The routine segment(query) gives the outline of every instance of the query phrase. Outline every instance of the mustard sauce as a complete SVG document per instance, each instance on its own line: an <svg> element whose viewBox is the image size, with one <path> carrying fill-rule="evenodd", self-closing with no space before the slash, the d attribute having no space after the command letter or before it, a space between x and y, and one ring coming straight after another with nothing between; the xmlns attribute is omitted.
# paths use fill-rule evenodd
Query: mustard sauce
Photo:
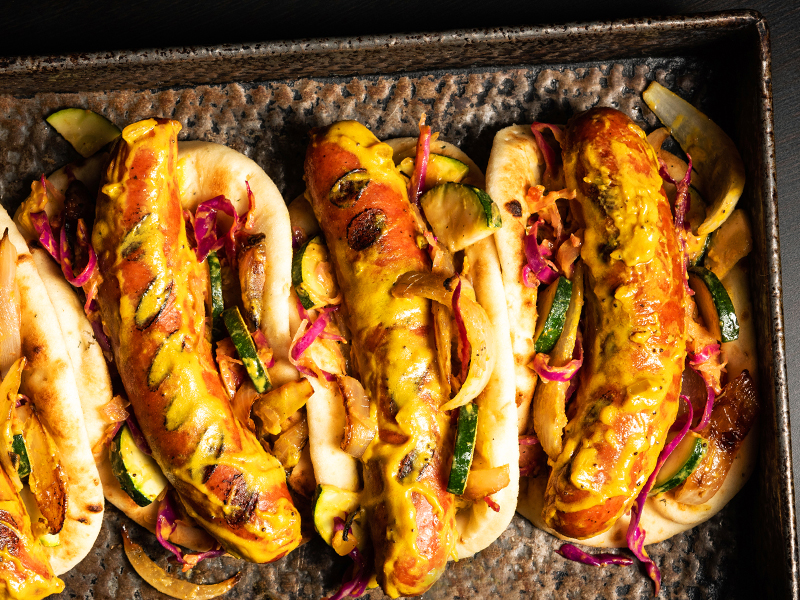
<svg viewBox="0 0 800 600"><path fill-rule="evenodd" d="M212 360L210 344L205 338L204 272L186 238L176 180L178 122L148 120L125 127L122 136L125 143L113 155L98 202L98 215L92 236L104 278L99 297L104 322L108 324L122 378L137 417L158 464L179 495L188 512L232 554L256 562L271 562L295 548L300 540L299 517L289 498L283 468L235 418Z"/></svg>
<svg viewBox="0 0 800 600"><path fill-rule="evenodd" d="M436 360L430 302L421 298L406 299L393 297L390 290L401 273L430 269L425 256L417 246L404 179L394 167L391 148L357 122L339 122L328 128L323 135L314 138L309 152L336 147L346 159L369 172L370 182L354 207L345 210L326 200L331 183L326 181L318 191L312 188L313 206L326 237L344 299L353 338L353 348L361 380L371 401L371 412L377 416L379 432L363 457L366 478L363 505L371 519L381 507L387 517L384 541L374 540L383 550L383 563L376 565L379 580L389 596L421 594L433 584L445 568L447 557L455 558L455 514L453 497L442 490L440 471L446 458L441 455L441 440L448 435L449 421L438 409L444 401ZM386 214L386 225L377 241L365 250L356 251L348 246L346 228L352 216L373 206ZM415 493L426 500L436 518L441 551L431 558L418 545L417 516L413 501ZM350 169L344 167L334 176L339 177Z"/></svg>
<svg viewBox="0 0 800 600"><path fill-rule="evenodd" d="M581 255L587 267L587 361L581 373L577 413L565 430L563 452L552 461L553 475L548 485L544 520L574 538L576 530L564 524L565 515L604 505L610 498L625 497L620 510L581 538L604 532L628 508L653 468L678 409L678 394L685 353L685 334L682 313L684 301L681 256L668 202L663 195L655 156L639 127L621 125L613 110L601 109L582 115L567 136L565 159L566 187L578 189L586 230Z"/></svg>

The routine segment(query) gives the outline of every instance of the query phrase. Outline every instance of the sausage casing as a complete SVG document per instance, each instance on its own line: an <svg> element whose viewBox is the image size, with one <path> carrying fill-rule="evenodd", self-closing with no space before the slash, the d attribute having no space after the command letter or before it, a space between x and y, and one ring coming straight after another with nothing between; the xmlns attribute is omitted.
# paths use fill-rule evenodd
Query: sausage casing
<svg viewBox="0 0 800 600"><path fill-rule="evenodd" d="M178 122L152 119L127 126L113 153L99 194L93 240L103 280L98 295L104 323L110 335L120 375L142 430L155 458L189 513L232 554L258 563L276 560L296 547L300 540L300 517L291 502L282 466L260 446L254 435L236 420L212 358L210 344L205 340L204 273L186 239L176 178Z"/></svg>
<svg viewBox="0 0 800 600"><path fill-rule="evenodd" d="M581 255L587 269L586 358L581 374L576 413L565 430L563 450L555 460L546 493L543 517L548 526L567 537L583 539L605 532L628 509L654 468L668 430L677 414L685 350L684 302L685 296L683 258L668 201L662 191L657 160L641 130L621 112L599 107L574 118L568 125L563 151L567 187L578 190L573 209L581 217L586 229Z"/></svg>
<svg viewBox="0 0 800 600"><path fill-rule="evenodd" d="M404 181L393 165L392 150L357 122L341 122L313 132L305 163L305 175L313 209L324 233L346 307L356 365L364 387L377 414L378 434L364 455L364 501L374 547L378 581L389 596L421 594L433 584L445 568L448 557L454 554L455 536L454 497L445 491L448 457L443 454L443 441L448 435L448 419L438 408L444 401L436 360L430 302L421 298L394 298L390 291L401 273L431 269L426 256L419 246Z"/></svg>

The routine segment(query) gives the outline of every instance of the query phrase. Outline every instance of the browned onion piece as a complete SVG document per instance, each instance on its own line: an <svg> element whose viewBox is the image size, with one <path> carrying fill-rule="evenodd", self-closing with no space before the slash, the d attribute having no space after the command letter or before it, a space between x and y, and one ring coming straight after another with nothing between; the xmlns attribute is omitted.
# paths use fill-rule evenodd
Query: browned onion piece
<svg viewBox="0 0 800 600"><path fill-rule="evenodd" d="M304 413L302 419L286 430L275 442L273 446L273 452L276 458L280 461L284 468L288 469L295 466L299 461L303 447L308 439L308 427L306 417Z"/></svg>
<svg viewBox="0 0 800 600"><path fill-rule="evenodd" d="M282 432L281 424L294 413L304 406L313 393L313 388L306 378L299 381L291 381L259 397L252 406L253 415L262 421L265 430L272 435L278 435Z"/></svg>
<svg viewBox="0 0 800 600"><path fill-rule="evenodd" d="M369 400L360 382L350 376L343 376L336 379L344 400L346 420L345 433L341 443L342 450L354 458L361 458L377 432L377 423L371 418Z"/></svg>
<svg viewBox="0 0 800 600"><path fill-rule="evenodd" d="M123 525L122 530L125 553L137 573L148 583L160 592L174 598L185 600L209 600L225 593L234 587L241 577L241 572L224 581L216 584L200 585L171 577L148 557L140 546L131 540L126 527Z"/></svg>
<svg viewBox="0 0 800 600"><path fill-rule="evenodd" d="M488 469L472 469L469 474L465 491L463 496L473 500L481 499L496 493L510 484L509 465L503 465Z"/></svg>
<svg viewBox="0 0 800 600"><path fill-rule="evenodd" d="M17 251L13 244L8 237L7 228L0 243L0 375L4 376L15 360L21 356L21 343L20 328L21 318L19 294L16 282L17 256Z"/></svg>
<svg viewBox="0 0 800 600"><path fill-rule="evenodd" d="M47 531L52 534L59 533L63 527L66 515L68 492L68 479L57 447L52 437L29 404L18 408L18 414L28 412L24 419L24 435L31 471L28 482L36 503L47 522Z"/></svg>

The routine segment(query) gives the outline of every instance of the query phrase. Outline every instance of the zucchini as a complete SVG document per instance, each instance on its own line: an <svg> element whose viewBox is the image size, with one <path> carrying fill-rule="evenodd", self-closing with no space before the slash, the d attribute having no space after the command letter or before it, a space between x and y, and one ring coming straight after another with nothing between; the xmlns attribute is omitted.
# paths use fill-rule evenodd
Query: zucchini
<svg viewBox="0 0 800 600"><path fill-rule="evenodd" d="M460 408L459 412L453 459L447 487L447 491L456 495L462 495L466 488L472 462L477 434L478 408L474 403L468 403Z"/></svg>
<svg viewBox="0 0 800 600"><path fill-rule="evenodd" d="M671 490L684 482L696 469L706 455L709 445L709 441L693 431L688 431L686 435L667 458L658 473L649 495L653 496ZM666 438L670 441L674 436Z"/></svg>
<svg viewBox="0 0 800 600"><path fill-rule="evenodd" d="M39 537L39 540L43 546L48 547L56 547L60 545L60 538L58 533L55 534L45 533Z"/></svg>
<svg viewBox="0 0 800 600"><path fill-rule="evenodd" d="M557 280L549 285L539 299L537 308L539 316L536 330L534 334L535 345L534 349L538 353L547 353L552 350L560 336L564 326L566 314L569 306L572 292L572 284L565 276L560 276Z"/></svg>
<svg viewBox="0 0 800 600"><path fill-rule="evenodd" d="M254 386L259 393L264 393L272 389L268 374L262 362L257 353L257 349L240 313L239 308L235 306L222 311L222 317L231 339L244 366Z"/></svg>
<svg viewBox="0 0 800 600"><path fill-rule="evenodd" d="M424 213L435 235L453 253L463 249L494 233L502 224L499 208L485 192L473 186L459 183L444 183L429 190L421 198L420 202Z"/></svg>
<svg viewBox="0 0 800 600"><path fill-rule="evenodd" d="M22 434L16 434L13 436L12 451L18 456L19 460L17 467L18 476L23 479L29 476L31 471L30 464L24 437Z"/></svg>
<svg viewBox="0 0 800 600"><path fill-rule="evenodd" d="M351 514L359 509L361 501L358 493L326 484L319 484L317 488L313 504L313 519L315 528L322 538L328 545L332 545L334 534L334 517L338 517L344 520Z"/></svg>
<svg viewBox="0 0 800 600"><path fill-rule="evenodd" d="M298 296L304 308L308 309L325 306L328 300L335 297L338 293L338 287L330 271L320 274L317 268L321 263L330 261L323 237L317 236L308 241L295 252L292 263L292 282Z"/></svg>
<svg viewBox="0 0 800 600"><path fill-rule="evenodd" d="M69 108L55 112L45 120L85 158L93 155L104 146L121 135L121 130L106 118L92 111L76 108Z"/></svg>
<svg viewBox="0 0 800 600"><path fill-rule="evenodd" d="M723 342L730 342L736 340L739 334L739 325L733 304L727 291L718 278L712 271L703 267L691 267L689 271L689 284L695 293L695 300L707 328L714 338Z"/></svg>
<svg viewBox="0 0 800 600"><path fill-rule="evenodd" d="M212 340L218 340L224 337L224 329L221 317L224 307L221 267L219 259L215 251L211 251L208 255L207 259L209 271L211 307L212 317Z"/></svg>
<svg viewBox="0 0 800 600"><path fill-rule="evenodd" d="M136 445L128 425L123 425L112 441L110 448L110 460L112 472L119 482L121 487L134 501L139 506L148 506L156 499L166 486L167 482L158 465L152 458L141 451Z"/></svg>
<svg viewBox="0 0 800 600"><path fill-rule="evenodd" d="M469 166L461 161L451 157L439 154L431 153L429 156L425 181L425 189L430 189L442 183L451 182L459 183L466 177L469 172ZM398 167L401 173L411 179L415 166L415 158L411 157L407 157L401 161Z"/></svg>

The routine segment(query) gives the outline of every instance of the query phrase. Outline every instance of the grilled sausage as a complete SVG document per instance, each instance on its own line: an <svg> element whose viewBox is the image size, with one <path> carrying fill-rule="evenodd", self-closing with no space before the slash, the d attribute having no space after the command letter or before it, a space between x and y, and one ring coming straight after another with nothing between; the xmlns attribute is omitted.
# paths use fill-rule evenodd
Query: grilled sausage
<svg viewBox="0 0 800 600"><path fill-rule="evenodd" d="M597 108L574 118L567 127L564 153L567 186L578 191L574 209L586 225L581 256L587 268L587 359L582 370L576 414L566 428L562 453L557 456L547 487L543 517L547 525L565 536L581 539L605 532L628 509L654 468L669 428L676 418L685 352L684 302L685 296L683 261L669 203L663 193L656 158L642 131L627 117L613 109Z"/></svg>
<svg viewBox="0 0 800 600"><path fill-rule="evenodd" d="M391 290L398 277L405 272L430 270L428 259L418 246L405 183L392 162L392 150L357 122L341 122L313 132L305 163L305 175L313 209L324 233L346 307L353 352L360 378L377 414L378 434L364 455L364 501L375 551L377 580L389 596L422 594L442 573L455 545L454 497L445 491L449 456L444 456L442 440L448 437L448 419L438 408L444 401L436 360L430 302L421 298L405 299L392 297Z"/></svg>
<svg viewBox="0 0 800 600"><path fill-rule="evenodd" d="M114 150L99 193L93 239L103 280L98 295L104 324L110 335L119 371L136 416L156 460L190 514L232 554L254 562L272 562L292 550L300 541L300 518L289 497L283 469L275 458L265 452L251 432L242 427L232 412L204 334L204 273L186 239L176 178L178 122L149 119L126 127Z"/></svg>

